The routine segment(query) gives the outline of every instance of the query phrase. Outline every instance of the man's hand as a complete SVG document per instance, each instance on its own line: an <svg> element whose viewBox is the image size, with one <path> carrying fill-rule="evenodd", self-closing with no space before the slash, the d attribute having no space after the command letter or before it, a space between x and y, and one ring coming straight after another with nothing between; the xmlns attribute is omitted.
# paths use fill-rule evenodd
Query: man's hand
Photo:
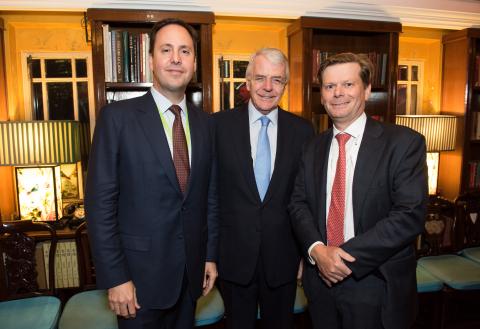
<svg viewBox="0 0 480 329"><path fill-rule="evenodd" d="M216 263L212 262L206 262L205 265L205 270L203 284L203 296L205 296L210 292L213 287L218 274L216 266Z"/></svg>
<svg viewBox="0 0 480 329"><path fill-rule="evenodd" d="M137 309L140 309L140 306L137 301L135 287L132 281L129 281L114 287L108 289L108 296L110 309L118 315L122 316L126 318L135 318Z"/></svg>
<svg viewBox="0 0 480 329"><path fill-rule="evenodd" d="M355 258L340 248L338 247L327 246L320 244L314 247L311 252L311 256L314 260L319 270L319 274L325 283L330 287L334 284L341 281L351 274L351 270L346 266L343 260L350 262L354 262Z"/></svg>

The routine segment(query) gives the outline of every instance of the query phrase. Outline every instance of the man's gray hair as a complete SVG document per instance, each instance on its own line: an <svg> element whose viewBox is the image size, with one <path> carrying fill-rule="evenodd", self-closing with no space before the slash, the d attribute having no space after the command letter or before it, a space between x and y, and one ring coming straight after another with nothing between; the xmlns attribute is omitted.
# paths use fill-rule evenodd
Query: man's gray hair
<svg viewBox="0 0 480 329"><path fill-rule="evenodd" d="M266 57L272 64L285 64L285 79L286 79L285 83L289 82L289 66L287 57L283 53L282 51L276 48L262 48L253 54L250 58L246 71L246 79L248 80L252 78L252 71L255 60L258 56L262 55Z"/></svg>

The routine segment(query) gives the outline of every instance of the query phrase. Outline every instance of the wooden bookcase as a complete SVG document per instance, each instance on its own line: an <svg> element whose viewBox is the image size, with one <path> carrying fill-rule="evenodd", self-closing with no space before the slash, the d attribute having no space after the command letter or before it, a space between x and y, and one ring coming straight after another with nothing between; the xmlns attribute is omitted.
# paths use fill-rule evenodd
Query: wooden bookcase
<svg viewBox="0 0 480 329"><path fill-rule="evenodd" d="M295 112L301 112L304 117L313 121L317 131L323 131L328 125L328 120L324 109L320 102L320 87L315 78L319 62L326 56L342 52L366 53L376 65L376 78L374 77L372 87L372 94L366 106L366 112L383 121L394 122L395 118L397 72L398 56L398 38L402 28L400 23L357 20L337 19L310 17L300 17L291 24L288 28L289 55L290 59L289 110Z"/></svg>
<svg viewBox="0 0 480 329"><path fill-rule="evenodd" d="M108 30L125 31L139 33L148 33L153 25L158 21L169 17L182 19L193 26L197 31L199 40L196 46L197 66L197 72L195 77L189 85L186 92L187 98L207 112L212 112L212 80L213 76L212 57L212 25L214 21L214 14L209 12L164 11L156 10L100 9L87 9L87 15L91 28L92 52L94 75L94 86L96 113L107 103L107 92L147 91L152 84L147 82L106 82L105 76L104 45L103 31L104 25L108 25Z"/></svg>
<svg viewBox="0 0 480 329"><path fill-rule="evenodd" d="M452 114L459 117L456 147L454 151L440 153L439 179L438 186L440 194L448 199L453 200L460 194L469 191L480 190L480 172L479 168L480 164L480 29L470 28L453 32L443 37L443 67L442 90L442 104L441 108L442 114ZM477 180L472 185L471 179ZM475 173L471 172L474 165Z"/></svg>

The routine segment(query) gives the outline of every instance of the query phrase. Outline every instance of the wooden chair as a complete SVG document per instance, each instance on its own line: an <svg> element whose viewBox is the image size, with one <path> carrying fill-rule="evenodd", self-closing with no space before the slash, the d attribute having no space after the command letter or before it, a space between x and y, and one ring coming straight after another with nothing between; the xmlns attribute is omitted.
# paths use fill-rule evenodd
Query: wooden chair
<svg viewBox="0 0 480 329"><path fill-rule="evenodd" d="M443 328L450 322L460 321L462 310L459 306L460 302L468 304L471 300L474 304L474 300L480 298L480 264L457 254L459 243L459 238L461 235L458 214L456 214L452 223L450 216L444 216L441 212L430 214L426 221L425 238L429 246L427 255L418 259L418 265L421 269L432 275L443 283L443 287L441 291L441 307L439 328ZM451 227L451 231L447 231Z"/></svg>
<svg viewBox="0 0 480 329"><path fill-rule="evenodd" d="M59 329L114 329L118 328L117 319L114 313L109 309L107 293L105 290L100 290L96 289L95 270L91 255L89 243L86 229L88 223L83 223L76 229L75 236L79 269L79 280L81 289L85 290L71 297L67 302L59 322ZM197 307L195 317L196 322L194 326L208 326L213 329L216 323L223 319L224 309L223 302L217 288L214 288L210 294L199 299L197 303Z"/></svg>
<svg viewBox="0 0 480 329"><path fill-rule="evenodd" d="M55 288L55 273L54 269L57 240L55 230L47 224L38 222L24 221L17 221L13 222L5 222L0 225L0 325L1 329L56 329L61 307L61 301L54 296ZM42 236L41 238L50 241L50 250L48 254L48 273L47 280L48 284L46 288L40 288L36 275L44 273L37 272L35 253L37 246L38 236Z"/></svg>
<svg viewBox="0 0 480 329"><path fill-rule="evenodd" d="M480 264L480 192L465 193L456 199L456 211L458 223L458 237L460 253L461 255L470 259Z"/></svg>

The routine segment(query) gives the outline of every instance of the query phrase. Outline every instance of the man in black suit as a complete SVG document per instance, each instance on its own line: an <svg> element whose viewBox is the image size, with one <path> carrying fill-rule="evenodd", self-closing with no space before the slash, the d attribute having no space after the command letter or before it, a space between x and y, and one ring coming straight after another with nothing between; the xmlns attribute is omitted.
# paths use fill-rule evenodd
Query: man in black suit
<svg viewBox="0 0 480 329"><path fill-rule="evenodd" d="M305 148L289 208L295 233L309 261L305 267L303 281L314 328L331 329L377 329L410 328L416 314L416 264L413 243L417 235L422 233L427 200L426 157L425 142L423 136L406 127L384 124L365 116L365 103L371 92L372 63L365 57L350 53L344 53L329 58L321 64L320 73L322 103L333 122L333 127L315 138Z"/></svg>
<svg viewBox="0 0 480 329"><path fill-rule="evenodd" d="M216 142L219 176L220 231L219 258L219 277L221 281L221 291L226 309L227 329L254 329L259 305L263 328L280 329L293 327L293 310L296 288L296 279L300 264L300 255L293 233L287 208L293 186L303 144L313 136L313 128L307 121L281 109L278 105L289 78L288 61L279 49L264 48L253 55L246 70L247 87L250 94L250 102L237 108L215 114Z"/></svg>
<svg viewBox="0 0 480 329"><path fill-rule="evenodd" d="M179 19L167 19L157 23L152 29L148 62L153 72L153 87L144 96L114 103L103 108L97 122L89 164L85 203L88 228L96 269L97 287L108 289L110 307L119 317L119 328L193 328L196 299L202 294L207 294L213 286L217 275L216 266L218 233L216 173L209 116L185 101L185 90L196 69L195 49L196 33L189 25Z"/></svg>

